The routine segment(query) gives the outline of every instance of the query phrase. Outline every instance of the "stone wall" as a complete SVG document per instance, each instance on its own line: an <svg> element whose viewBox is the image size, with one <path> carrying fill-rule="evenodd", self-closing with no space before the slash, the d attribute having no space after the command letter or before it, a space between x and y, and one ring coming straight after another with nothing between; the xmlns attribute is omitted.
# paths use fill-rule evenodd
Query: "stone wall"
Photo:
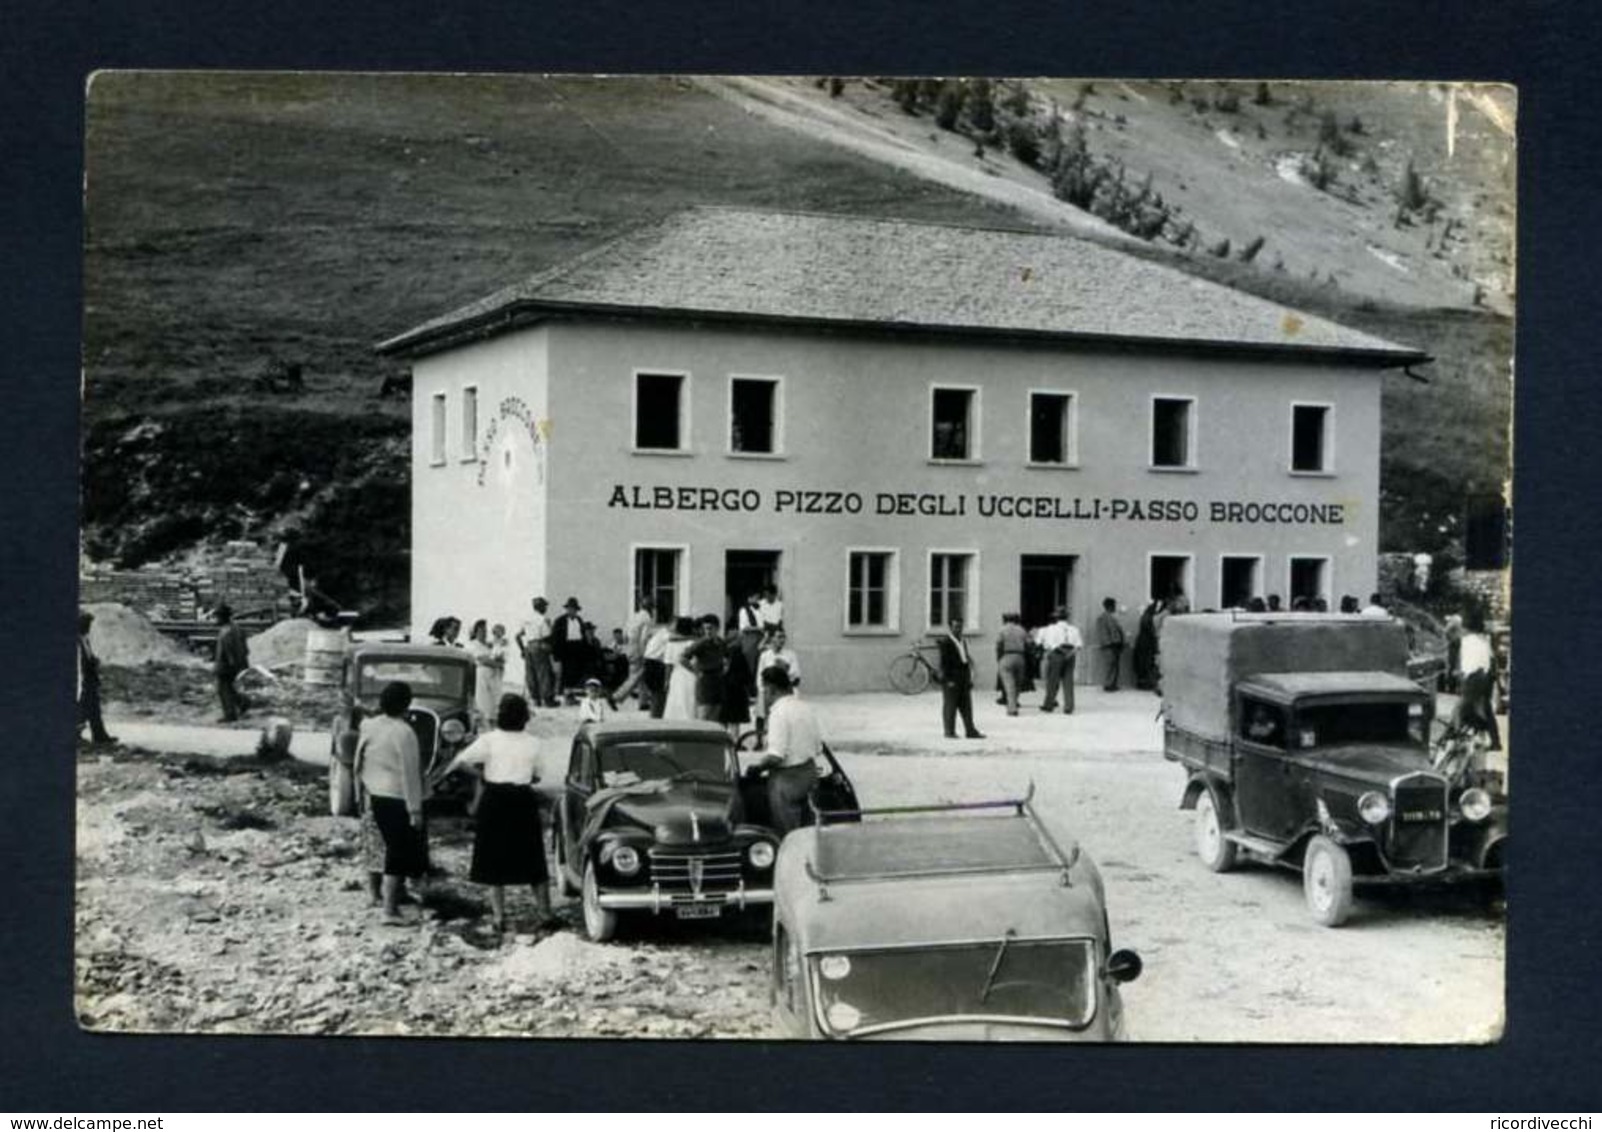
<svg viewBox="0 0 1602 1132"><path fill-rule="evenodd" d="M234 541L199 559L181 564L151 564L133 571L120 571L95 564L84 564L80 577L80 604L116 602L132 608L153 621L199 619L224 600L239 614L249 620L275 620L289 614L286 585L273 566L273 552L249 541Z"/></svg>

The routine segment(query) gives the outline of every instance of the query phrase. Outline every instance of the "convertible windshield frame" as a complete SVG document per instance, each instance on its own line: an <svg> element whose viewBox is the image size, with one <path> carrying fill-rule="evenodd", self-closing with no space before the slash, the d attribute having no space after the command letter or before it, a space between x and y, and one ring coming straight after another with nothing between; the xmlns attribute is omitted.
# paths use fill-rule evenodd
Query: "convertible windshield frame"
<svg viewBox="0 0 1602 1132"><path fill-rule="evenodd" d="M806 973L811 985L814 1018L823 1033L832 1038L853 1039L926 1025L953 1023L1011 1024L1053 1028L1076 1032L1090 1028L1102 1010L1098 938L1086 935L1058 936L1022 936L1016 934L923 944L837 946L805 954ZM843 1030L829 1024L823 993L822 961L832 956L917 954L938 951L972 950L979 961L972 993L977 1006L983 984L993 982L985 977L1004 942L1009 959L1037 945L1074 945L1083 948L1085 1003L1082 1020L985 1010L901 1018Z"/></svg>

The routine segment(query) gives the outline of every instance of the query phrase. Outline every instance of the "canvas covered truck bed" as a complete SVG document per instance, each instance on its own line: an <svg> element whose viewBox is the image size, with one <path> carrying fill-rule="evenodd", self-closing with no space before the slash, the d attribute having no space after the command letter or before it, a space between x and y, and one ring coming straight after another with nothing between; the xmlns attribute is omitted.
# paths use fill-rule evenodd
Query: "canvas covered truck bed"
<svg viewBox="0 0 1602 1132"><path fill-rule="evenodd" d="M1163 624L1160 643L1161 680L1171 758L1177 741L1184 748L1194 747L1199 759L1211 745L1229 743L1233 686L1244 677L1267 673L1375 672L1407 676L1408 646L1405 628L1397 620L1351 615L1292 614L1223 614L1176 615Z"/></svg>

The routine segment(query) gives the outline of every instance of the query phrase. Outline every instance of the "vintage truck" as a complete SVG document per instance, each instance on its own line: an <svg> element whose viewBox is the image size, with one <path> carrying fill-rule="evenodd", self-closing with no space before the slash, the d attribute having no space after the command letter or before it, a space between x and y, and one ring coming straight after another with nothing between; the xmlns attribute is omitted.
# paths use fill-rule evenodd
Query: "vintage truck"
<svg viewBox="0 0 1602 1132"><path fill-rule="evenodd" d="M1242 854L1302 871L1307 906L1316 921L1331 927L1344 923L1352 910L1354 885L1439 882L1500 874L1507 837L1507 807L1502 774L1485 768L1469 737L1454 732L1432 746L1434 696L1407 677L1408 645L1404 626L1388 618L1310 614L1203 614L1170 618L1162 630L1161 653L1165 756L1188 772L1180 808L1195 810L1195 848L1212 871L1229 871Z"/></svg>

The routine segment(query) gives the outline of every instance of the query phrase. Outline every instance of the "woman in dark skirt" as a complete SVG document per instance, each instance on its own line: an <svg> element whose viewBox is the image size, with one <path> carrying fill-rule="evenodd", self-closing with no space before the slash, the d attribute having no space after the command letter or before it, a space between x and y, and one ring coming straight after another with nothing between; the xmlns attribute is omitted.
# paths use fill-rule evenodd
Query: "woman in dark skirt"
<svg viewBox="0 0 1602 1132"><path fill-rule="evenodd" d="M469 877L473 882L489 886L494 929L505 929L505 886L530 885L541 923L552 919L538 796L534 789L540 763L539 742L524 730L531 714L522 695L504 694L497 709L496 730L482 736L454 759L449 768L472 767L485 783L476 814L476 830Z"/></svg>

